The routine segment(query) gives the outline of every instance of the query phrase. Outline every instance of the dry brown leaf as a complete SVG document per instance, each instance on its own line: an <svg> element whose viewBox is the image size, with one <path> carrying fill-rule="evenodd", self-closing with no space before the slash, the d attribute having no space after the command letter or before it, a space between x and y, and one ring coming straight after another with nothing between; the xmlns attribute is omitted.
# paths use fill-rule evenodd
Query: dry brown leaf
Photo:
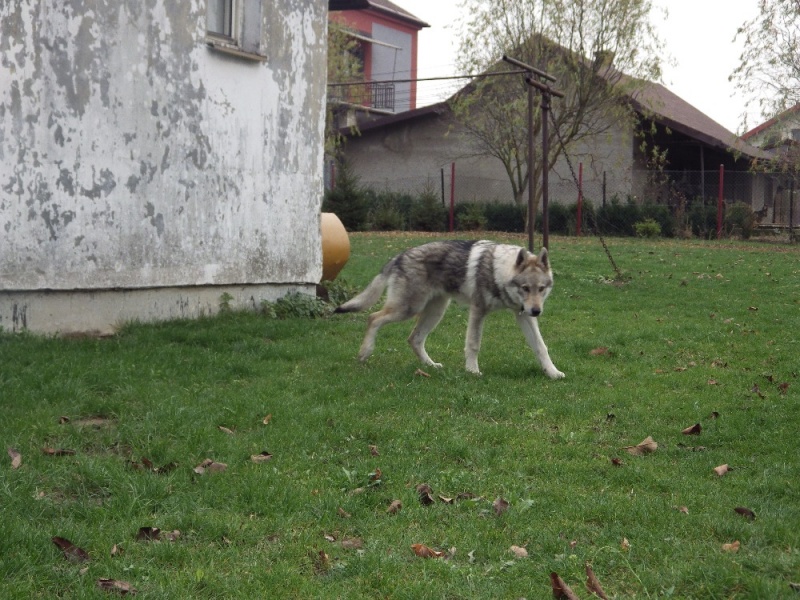
<svg viewBox="0 0 800 600"><path fill-rule="evenodd" d="M255 463L263 463L268 461L272 459L273 455L267 451L264 451L259 454L255 455L251 455L251 461Z"/></svg>
<svg viewBox="0 0 800 600"><path fill-rule="evenodd" d="M718 466L713 469L714 473L718 476L721 477L727 473L730 469L728 464L724 464L719 466Z"/></svg>
<svg viewBox="0 0 800 600"><path fill-rule="evenodd" d="M158 541L160 534L160 529L156 527L140 527L137 533L136 538L137 541Z"/></svg>
<svg viewBox="0 0 800 600"><path fill-rule="evenodd" d="M726 552L737 553L740 547L739 539L731 543L727 543L722 545L722 550Z"/></svg>
<svg viewBox="0 0 800 600"><path fill-rule="evenodd" d="M623 538L620 544L620 546L621 550L626 552L630 550L631 545L628 539L627 538Z"/></svg>
<svg viewBox="0 0 800 600"><path fill-rule="evenodd" d="M84 550L75 545L67 539L57 536L51 538L53 543L61 549L65 558L72 562L84 562L90 560L89 554Z"/></svg>
<svg viewBox="0 0 800 600"><path fill-rule="evenodd" d="M52 456L70 456L76 454L75 450L60 448L56 448L46 447L42 449L44 454Z"/></svg>
<svg viewBox="0 0 800 600"><path fill-rule="evenodd" d="M609 354L609 348L605 347L598 347L593 349L588 353L592 356L596 356L607 355Z"/></svg>
<svg viewBox="0 0 800 600"><path fill-rule="evenodd" d="M396 499L392 501L388 508L386 512L390 514L395 514L400 511L402 507L402 503L401 501Z"/></svg>
<svg viewBox="0 0 800 600"><path fill-rule="evenodd" d="M681 506L677 508L678 511L685 514L689 514L689 510L687 506Z"/></svg>
<svg viewBox="0 0 800 600"><path fill-rule="evenodd" d="M272 417L272 413L268 414L262 419L262 424L267 425L269 425L271 421Z"/></svg>
<svg viewBox="0 0 800 600"><path fill-rule="evenodd" d="M738 514L750 520L755 520L756 516L753 511L745 507L735 507L733 510Z"/></svg>
<svg viewBox="0 0 800 600"><path fill-rule="evenodd" d="M580 600L579 598L571 589L560 577L557 573L551 571L550 577L553 596L557 599Z"/></svg>
<svg viewBox="0 0 800 600"><path fill-rule="evenodd" d="M343 508L339 507L337 510L337 515L338 513L339 517L344 518L346 519L351 517L352 515L344 510Z"/></svg>
<svg viewBox="0 0 800 600"><path fill-rule="evenodd" d="M614 466L622 466L624 463L620 458L616 457L612 458L611 459L611 464Z"/></svg>
<svg viewBox="0 0 800 600"><path fill-rule="evenodd" d="M493 503L493 509L496 515L499 516L506 512L510 506L509 502L502 498L503 497L498 497Z"/></svg>
<svg viewBox="0 0 800 600"><path fill-rule="evenodd" d="M323 536L325 540L331 543L334 543L337 539L336 535L327 533L323 533Z"/></svg>
<svg viewBox="0 0 800 600"><path fill-rule="evenodd" d="M313 556L314 567L316 574L323 574L327 572L330 568L330 558L328 554L321 550Z"/></svg>
<svg viewBox="0 0 800 600"><path fill-rule="evenodd" d="M173 542L178 540L182 533L178 530L174 530L165 534L165 538L169 541Z"/></svg>
<svg viewBox="0 0 800 600"><path fill-rule="evenodd" d="M525 547L518 546L513 544L509 549L517 558L524 558L528 557L528 553Z"/></svg>
<svg viewBox="0 0 800 600"><path fill-rule="evenodd" d="M636 446L630 446L622 448L632 455L637 456L642 456L656 451L658 445L650 435Z"/></svg>
<svg viewBox="0 0 800 600"><path fill-rule="evenodd" d="M139 592L129 583L124 581L104 578L97 579L97 587L103 590L117 592L123 595L128 594L134 595Z"/></svg>
<svg viewBox="0 0 800 600"><path fill-rule="evenodd" d="M707 382L708 385L718 385L718 381L714 379L709 379Z"/></svg>
<svg viewBox="0 0 800 600"><path fill-rule="evenodd" d="M417 368L414 374L418 376L426 377L427 378L431 377L432 376L428 373L418 368Z"/></svg>
<svg viewBox="0 0 800 600"><path fill-rule="evenodd" d="M359 549L363 547L364 543L361 538L343 538L341 542L341 546L342 548L351 550L355 549Z"/></svg>
<svg viewBox="0 0 800 600"><path fill-rule="evenodd" d="M700 435L701 431L702 431L702 427L700 423L696 423L695 425L683 429L681 433L684 435Z"/></svg>
<svg viewBox="0 0 800 600"><path fill-rule="evenodd" d="M784 382L780 384L779 383L778 388L779 390L781 395L786 395L787 392L790 385L788 382Z"/></svg>
<svg viewBox="0 0 800 600"><path fill-rule="evenodd" d="M234 431L231 429L227 427L223 426L218 426L218 429L223 432L230 435L234 435Z"/></svg>
<svg viewBox="0 0 800 600"><path fill-rule="evenodd" d="M70 422L70 418L67 416L60 416L59 419L59 424L65 424Z"/></svg>
<svg viewBox="0 0 800 600"><path fill-rule="evenodd" d="M587 576L586 587L587 591L596 595L604 600L608 600L608 598L594 573L590 564L586 563L585 567Z"/></svg>
<svg viewBox="0 0 800 600"><path fill-rule="evenodd" d="M445 504L454 504L455 501L453 497L449 497L439 494L438 497L441 502Z"/></svg>
<svg viewBox="0 0 800 600"><path fill-rule="evenodd" d="M369 445L369 450L371 455L374 456L379 456L378 446L374 445Z"/></svg>
<svg viewBox="0 0 800 600"><path fill-rule="evenodd" d="M8 454L11 459L11 468L15 470L21 466L22 462L22 457L20 453L16 449L12 448L7 449Z"/></svg>
<svg viewBox="0 0 800 600"><path fill-rule="evenodd" d="M442 558L446 556L445 552L435 550L423 544L412 544L411 547L416 556L424 558Z"/></svg>
<svg viewBox="0 0 800 600"><path fill-rule="evenodd" d="M212 472L224 472L227 468L227 464L221 463L216 462L211 459L204 459L198 466L193 469L194 472L201 475L207 471Z"/></svg>
<svg viewBox="0 0 800 600"><path fill-rule="evenodd" d="M382 472L380 468L376 468L375 471L369 474L369 480L373 482L374 482L378 481L382 479Z"/></svg>
<svg viewBox="0 0 800 600"><path fill-rule="evenodd" d="M424 484L419 484L416 488L419 498L420 502L424 505L428 506L434 503L435 501L433 497L431 488L428 484L422 483Z"/></svg>
<svg viewBox="0 0 800 600"><path fill-rule="evenodd" d="M116 544L114 544L110 552L110 556L113 557L121 555L124 551L122 547Z"/></svg>

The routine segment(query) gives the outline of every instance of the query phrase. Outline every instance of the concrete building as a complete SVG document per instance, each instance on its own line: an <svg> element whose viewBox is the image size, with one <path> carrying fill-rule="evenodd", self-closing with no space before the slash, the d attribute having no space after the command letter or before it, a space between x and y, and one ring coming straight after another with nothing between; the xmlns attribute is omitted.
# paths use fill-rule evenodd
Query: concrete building
<svg viewBox="0 0 800 600"><path fill-rule="evenodd" d="M324 0L175 0L100 2L91 0L18 0L0 3L0 328L5 331L76 332L108 333L125 321L188 317L216 312L225 293L234 307L255 306L294 290L312 292L321 275L320 213L322 183L328 2Z"/></svg>

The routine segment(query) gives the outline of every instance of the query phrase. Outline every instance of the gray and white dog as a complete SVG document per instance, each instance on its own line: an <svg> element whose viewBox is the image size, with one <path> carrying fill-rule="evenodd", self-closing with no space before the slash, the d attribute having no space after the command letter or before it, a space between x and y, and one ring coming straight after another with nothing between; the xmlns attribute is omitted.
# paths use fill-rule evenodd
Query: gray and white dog
<svg viewBox="0 0 800 600"><path fill-rule="evenodd" d="M365 290L336 309L339 313L361 311L377 303L388 286L387 298L382 309L370 315L366 334L359 352L359 360L366 361L373 352L378 330L385 324L409 319L418 315L418 321L407 341L424 365L442 367L430 358L425 349L426 338L439 323L452 298L469 305L470 309L465 348L466 370L480 375L478 360L484 319L490 312L504 308L514 311L519 326L547 376L555 380L565 376L553 363L540 333L537 318L542 312L544 303L552 288L553 280L547 250L543 248L537 257L521 247L485 241L452 241L433 242L409 249L391 259Z"/></svg>

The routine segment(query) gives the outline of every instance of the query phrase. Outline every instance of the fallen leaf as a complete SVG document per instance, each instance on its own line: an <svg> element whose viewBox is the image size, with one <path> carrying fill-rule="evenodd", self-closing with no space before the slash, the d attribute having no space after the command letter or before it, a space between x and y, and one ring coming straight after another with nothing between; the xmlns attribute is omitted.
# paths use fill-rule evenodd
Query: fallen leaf
<svg viewBox="0 0 800 600"><path fill-rule="evenodd" d="M376 468L375 471L369 474L369 480L373 482L381 481L382 477L382 472L380 468Z"/></svg>
<svg viewBox="0 0 800 600"><path fill-rule="evenodd" d="M60 416L59 419L59 424L65 424L70 422L70 418L67 416Z"/></svg>
<svg viewBox="0 0 800 600"><path fill-rule="evenodd" d="M718 385L718 381L714 379L709 379L707 382L708 385Z"/></svg>
<svg viewBox="0 0 800 600"><path fill-rule="evenodd" d="M399 500L393 500L387 509L386 512L390 514L395 514L401 510L402 506L402 502Z"/></svg>
<svg viewBox="0 0 800 600"><path fill-rule="evenodd" d="M361 538L343 538L340 544L342 548L351 550L354 549L359 549L363 547L364 543Z"/></svg>
<svg viewBox="0 0 800 600"><path fill-rule="evenodd" d="M136 538L137 541L158 541L160 534L160 529L156 527L140 527L137 533Z"/></svg>
<svg viewBox="0 0 800 600"><path fill-rule="evenodd" d="M323 536L325 540L331 543L335 542L337 538L334 534L324 533L323 532Z"/></svg>
<svg viewBox="0 0 800 600"><path fill-rule="evenodd" d="M685 435L700 435L702 428L700 423L696 423L695 425L683 429L681 433Z"/></svg>
<svg viewBox="0 0 800 600"><path fill-rule="evenodd" d="M110 552L110 556L113 557L121 555L124 551L122 547L117 545L118 544L114 544Z"/></svg>
<svg viewBox="0 0 800 600"><path fill-rule="evenodd" d="M427 506L433 504L435 501L433 497L431 487L427 484L420 484L415 488L418 493L419 499L422 504Z"/></svg>
<svg viewBox="0 0 800 600"><path fill-rule="evenodd" d="M323 574L327 572L330 568L330 558L328 554L321 550L313 557L315 573L319 574Z"/></svg>
<svg viewBox="0 0 800 600"><path fill-rule="evenodd" d="M501 497L497 497L494 502L492 506L494 511L497 516L499 516L506 512L509 508L510 504L506 500Z"/></svg>
<svg viewBox="0 0 800 600"><path fill-rule="evenodd" d="M441 502L445 504L454 504L455 501L454 498L445 496L440 494L438 497Z"/></svg>
<svg viewBox="0 0 800 600"><path fill-rule="evenodd" d="M629 446L623 448L632 455L637 456L642 456L656 451L658 445L650 435L636 446Z"/></svg>
<svg viewBox="0 0 800 600"><path fill-rule="evenodd" d="M193 469L194 472L201 475L207 471L212 472L224 472L227 468L227 464L221 463L216 462L211 459L204 459L198 466Z"/></svg>
<svg viewBox="0 0 800 600"><path fill-rule="evenodd" d="M587 578L586 585L587 591L596 595L604 600L608 600L608 598L594 573L590 564L585 563Z"/></svg>
<svg viewBox="0 0 800 600"><path fill-rule="evenodd" d="M22 457L20 453L16 449L12 448L7 449L8 454L11 459L11 468L15 470L21 466L22 462Z"/></svg>
<svg viewBox="0 0 800 600"><path fill-rule="evenodd" d="M607 355L609 354L609 348L605 347L598 347L593 349L588 353L592 356L596 356Z"/></svg>
<svg viewBox="0 0 800 600"><path fill-rule="evenodd" d="M740 547L739 539L731 543L727 543L722 545L722 550L726 552L737 553Z"/></svg>
<svg viewBox="0 0 800 600"><path fill-rule="evenodd" d="M524 558L528 557L528 553L525 547L517 546L518 545L513 545L508 549L518 558Z"/></svg>
<svg viewBox="0 0 800 600"><path fill-rule="evenodd" d="M265 416L262 421L262 424L267 425L269 425L271 421L272 417L272 414L270 413Z"/></svg>
<svg viewBox="0 0 800 600"><path fill-rule="evenodd" d="M375 445L369 445L369 450L371 455L374 456L378 456L379 454L378 447Z"/></svg>
<svg viewBox="0 0 800 600"><path fill-rule="evenodd" d="M84 550L75 545L67 539L57 536L51 538L53 543L61 549L66 559L72 562L84 562L90 560L89 554Z"/></svg>
<svg viewBox="0 0 800 600"><path fill-rule="evenodd" d="M755 383L751 389L751 393L757 394L756 395L760 398L765 400L765 396L761 391L758 385L756 384Z"/></svg>
<svg viewBox="0 0 800 600"><path fill-rule="evenodd" d="M720 414L718 411L712 411L709 416L708 418L712 419L716 419L719 418Z"/></svg>
<svg viewBox="0 0 800 600"><path fill-rule="evenodd" d="M431 377L432 376L428 373L418 368L417 368L414 374L418 376L426 377L427 378Z"/></svg>
<svg viewBox="0 0 800 600"><path fill-rule="evenodd" d="M579 598L560 577L557 573L551 571L550 576L552 591L554 598L559 599L564 598L568 600L579 600Z"/></svg>
<svg viewBox="0 0 800 600"><path fill-rule="evenodd" d="M790 385L788 382L784 382L780 384L779 383L778 388L779 390L781 395L786 395L787 392Z"/></svg>
<svg viewBox="0 0 800 600"><path fill-rule="evenodd" d="M622 542L621 540L620 546L621 550L626 552L630 550L631 545L627 538L623 538Z"/></svg>
<svg viewBox="0 0 800 600"><path fill-rule="evenodd" d="M174 542L178 540L181 534L182 533L178 530L174 530L165 534L165 538L169 541Z"/></svg>
<svg viewBox="0 0 800 600"><path fill-rule="evenodd" d="M687 506L679 506L677 510L682 513L687 514L689 513L689 510Z"/></svg>
<svg viewBox="0 0 800 600"><path fill-rule="evenodd" d="M218 426L218 429L223 432L230 435L234 435L234 431L231 429L227 427L223 426Z"/></svg>
<svg viewBox="0 0 800 600"><path fill-rule="evenodd" d="M721 477L727 473L730 469L727 463L714 468L713 471L720 477Z"/></svg>
<svg viewBox="0 0 800 600"><path fill-rule="evenodd" d="M419 557L426 558L441 558L445 556L445 552L435 550L423 544L412 544L411 548L415 554Z"/></svg>
<svg viewBox="0 0 800 600"><path fill-rule="evenodd" d="M134 595L139 592L128 582L118 580L103 578L97 579L97 587L106 591L114 591L123 595L128 594Z"/></svg>
<svg viewBox="0 0 800 600"><path fill-rule="evenodd" d="M789 585L790 589L791 589L797 592L800 592L800 583L791 583L790 581Z"/></svg>
<svg viewBox="0 0 800 600"><path fill-rule="evenodd" d="M748 508L742 507L735 507L733 510L738 514L750 520L755 520L756 516L754 512Z"/></svg>
<svg viewBox="0 0 800 600"><path fill-rule="evenodd" d="M344 510L343 508L339 507L337 510L337 515L338 513L339 517L347 519L347 518L351 518L352 515Z"/></svg>
<svg viewBox="0 0 800 600"><path fill-rule="evenodd" d="M619 458L615 457L611 459L611 464L614 466L621 466L625 463Z"/></svg>
<svg viewBox="0 0 800 600"><path fill-rule="evenodd" d="M44 454L52 456L70 456L76 454L75 450L59 448L58 449L49 447L42 448Z"/></svg>
<svg viewBox="0 0 800 600"><path fill-rule="evenodd" d="M752 306L748 307L748 310L753 311L757 311L759 310L758 307Z"/></svg>
<svg viewBox="0 0 800 600"><path fill-rule="evenodd" d="M255 455L251 455L251 461L255 463L263 463L268 461L272 459L273 455L267 451L264 451L259 454Z"/></svg>

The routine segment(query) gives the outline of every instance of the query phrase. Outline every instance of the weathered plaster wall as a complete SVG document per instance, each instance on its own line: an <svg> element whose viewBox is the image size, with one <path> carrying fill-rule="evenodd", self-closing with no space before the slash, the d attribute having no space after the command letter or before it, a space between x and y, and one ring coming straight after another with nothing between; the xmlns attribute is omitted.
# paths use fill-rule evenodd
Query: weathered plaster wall
<svg viewBox="0 0 800 600"><path fill-rule="evenodd" d="M30 292L269 284L314 284L321 275L319 212L321 199L327 3L323 0L264 0L261 45L268 60L261 62L225 55L205 45L206 3L202 0L17 0L0 3L0 326L8 328L13 293ZM36 308L27 305L28 322Z"/></svg>

